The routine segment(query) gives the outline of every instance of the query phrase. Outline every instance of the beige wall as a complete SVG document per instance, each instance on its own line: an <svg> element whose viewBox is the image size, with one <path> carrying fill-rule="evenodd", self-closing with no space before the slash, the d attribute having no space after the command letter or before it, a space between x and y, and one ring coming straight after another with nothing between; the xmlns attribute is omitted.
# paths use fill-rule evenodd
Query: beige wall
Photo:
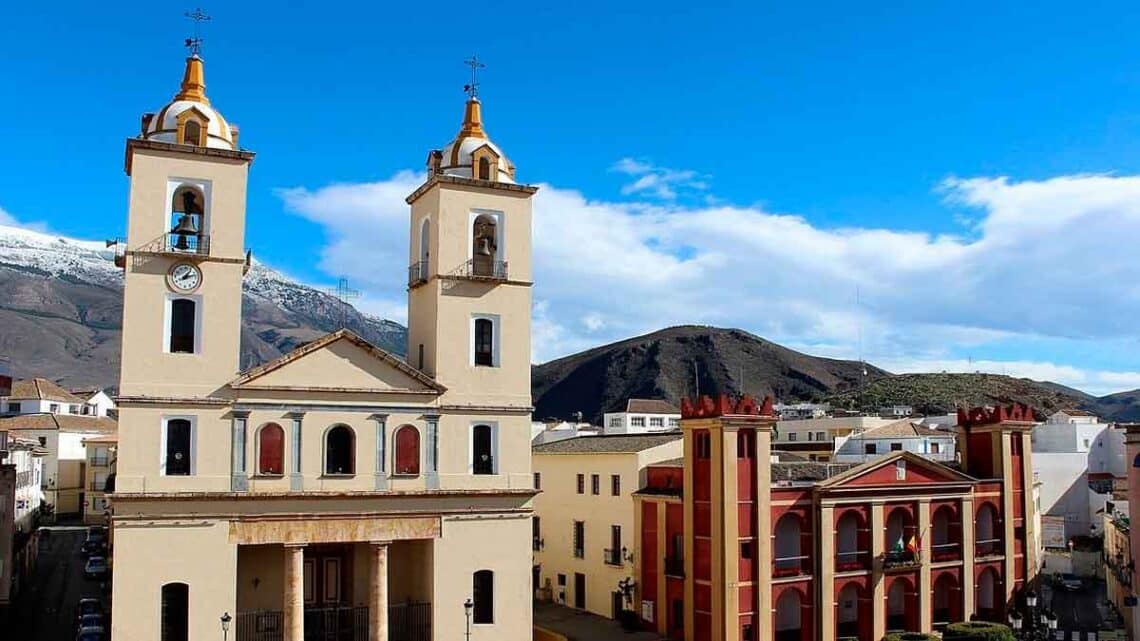
<svg viewBox="0 0 1140 641"><path fill-rule="evenodd" d="M540 518L541 536L544 540L544 549L534 552L535 563L541 564L540 587L550 584L552 597L557 600L559 589L556 578L559 573L566 575L565 597L567 606L574 605L574 573L583 573L586 577L586 610L602 616L612 617L612 593L617 590L618 582L628 577L636 580L633 563L625 562L620 566L607 565L603 559L604 550L611 547L611 526L618 525L622 531L622 545L629 549L636 560L640 555L640 535L635 530L635 502L631 495L643 485L646 465L682 456L682 442L679 438L673 442L638 453L612 454L574 454L534 453L534 471L541 474L542 493L534 499L535 515ZM573 521L585 522L584 560L573 555ZM611 492L611 477L614 473L621 476L621 494L615 498ZM591 494L591 474L600 475L600 495ZM585 494L578 494L576 476L585 473Z"/></svg>

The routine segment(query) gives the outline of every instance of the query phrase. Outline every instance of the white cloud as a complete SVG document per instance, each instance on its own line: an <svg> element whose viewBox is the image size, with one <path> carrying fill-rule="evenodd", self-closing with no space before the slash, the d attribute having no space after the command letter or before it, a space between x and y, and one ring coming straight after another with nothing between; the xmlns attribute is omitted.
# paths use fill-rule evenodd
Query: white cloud
<svg viewBox="0 0 1140 641"><path fill-rule="evenodd" d="M46 223L41 221L29 222L22 222L4 208L0 207L0 226L5 226L12 227L34 231L42 233L49 233L50 231Z"/></svg>
<svg viewBox="0 0 1140 641"><path fill-rule="evenodd" d="M940 187L950 207L969 208L973 225L968 238L875 228L823 229L796 215L722 204L659 206L644 202L591 201L578 192L543 184L535 199L534 240L535 298L534 359L539 362L603 342L682 323L734 326L813 353L843 357L865 356L871 363L911 362L931 365L954 361L965 347L982 362L997 362L990 350L1046 338L1094 347L1135 336L1135 319L1140 316L1140 265L1129 240L1140 237L1140 177L1068 176L1047 180L1015 182L1006 178L949 179ZM280 191L288 208L322 225L328 238L320 260L325 272L350 276L371 297L395 304L402 300L408 255L408 210L403 200L422 176L403 171L383 182ZM1103 372L1083 365L1079 349L1042 355L1037 365L1019 361L1000 365L1011 373L1084 385L1103 392L1140 385L1140 379L1127 372ZM656 175L657 167L625 158L616 165L624 174Z"/></svg>
<svg viewBox="0 0 1140 641"><path fill-rule="evenodd" d="M680 170L661 167L642 161L627 157L620 160L611 167L613 171L631 176L635 179L621 188L622 195L638 195L654 197L665 200L673 200L677 198L679 190L696 192L708 190L706 179L693 170Z"/></svg>
<svg viewBox="0 0 1140 641"><path fill-rule="evenodd" d="M2 208L0 208L0 225L14 226L18 226L18 221L8 212Z"/></svg>

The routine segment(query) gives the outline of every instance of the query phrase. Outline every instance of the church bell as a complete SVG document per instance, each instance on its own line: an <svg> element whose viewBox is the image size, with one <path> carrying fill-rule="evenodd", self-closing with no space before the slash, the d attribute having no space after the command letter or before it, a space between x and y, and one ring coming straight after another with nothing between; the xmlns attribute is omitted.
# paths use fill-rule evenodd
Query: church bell
<svg viewBox="0 0 1140 641"><path fill-rule="evenodd" d="M492 256L491 240L488 236L484 236L480 238L480 244L478 250L478 254L482 256Z"/></svg>
<svg viewBox="0 0 1140 641"><path fill-rule="evenodd" d="M178 223L170 232L178 237L175 243L175 248L181 250L189 249L188 236L197 236L199 230L193 216L184 213L179 219Z"/></svg>

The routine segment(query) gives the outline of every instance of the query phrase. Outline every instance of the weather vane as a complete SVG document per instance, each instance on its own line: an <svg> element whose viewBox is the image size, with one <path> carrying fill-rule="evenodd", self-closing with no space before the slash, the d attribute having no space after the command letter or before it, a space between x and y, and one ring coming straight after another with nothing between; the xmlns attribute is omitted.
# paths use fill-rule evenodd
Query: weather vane
<svg viewBox="0 0 1140 641"><path fill-rule="evenodd" d="M478 60L477 55L472 56L463 63L471 68L471 83L464 86L464 92L468 94L471 99L476 99L478 94L478 89L477 74L478 70L487 66Z"/></svg>
<svg viewBox="0 0 1140 641"><path fill-rule="evenodd" d="M193 37L185 39L185 46L190 52L191 56L197 56L201 49L200 26L202 22L210 21L211 17L200 8L197 8L192 11L185 12L184 15L194 22L194 26Z"/></svg>

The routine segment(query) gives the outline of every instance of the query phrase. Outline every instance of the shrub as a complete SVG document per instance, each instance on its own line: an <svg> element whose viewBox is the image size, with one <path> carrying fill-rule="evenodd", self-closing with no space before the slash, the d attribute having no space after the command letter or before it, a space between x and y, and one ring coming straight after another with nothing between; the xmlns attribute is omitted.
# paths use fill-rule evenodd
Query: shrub
<svg viewBox="0 0 1140 641"><path fill-rule="evenodd" d="M897 632L885 635L882 641L936 641L939 639L934 635L925 633L911 632Z"/></svg>
<svg viewBox="0 0 1140 641"><path fill-rule="evenodd" d="M1002 624L982 621L950 623L943 632L943 641L1014 641L1014 636L1010 627Z"/></svg>

